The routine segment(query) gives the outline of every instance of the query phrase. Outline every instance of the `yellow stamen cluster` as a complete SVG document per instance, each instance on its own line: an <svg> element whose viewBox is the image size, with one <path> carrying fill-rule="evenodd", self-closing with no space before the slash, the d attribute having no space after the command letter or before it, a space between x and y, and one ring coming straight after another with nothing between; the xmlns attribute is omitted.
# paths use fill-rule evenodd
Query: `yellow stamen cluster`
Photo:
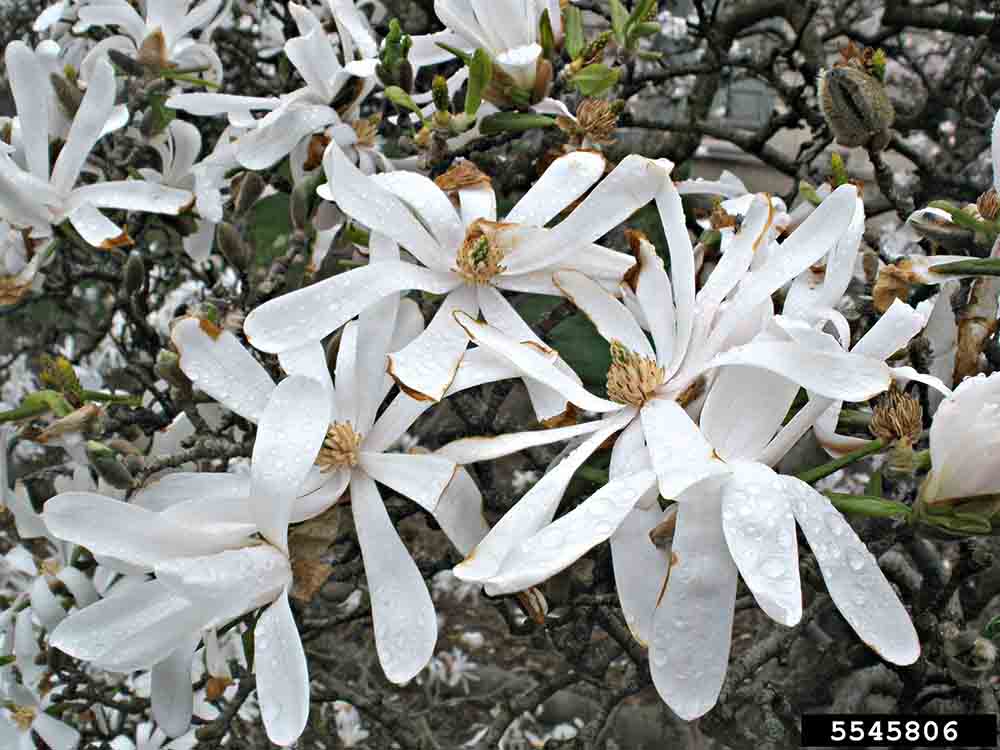
<svg viewBox="0 0 1000 750"><path fill-rule="evenodd" d="M350 423L338 422L330 426L316 462L323 472L327 472L342 468L351 468L358 464L362 438L354 430Z"/></svg>
<svg viewBox="0 0 1000 750"><path fill-rule="evenodd" d="M621 102L611 102L600 99L585 99L577 109L577 118L575 122L565 117L557 118L557 123L561 129L581 141L585 138L596 144L607 145L615 141L614 135L618 125L618 118L623 108Z"/></svg>
<svg viewBox="0 0 1000 750"><path fill-rule="evenodd" d="M358 140L358 145L369 147L374 147L376 138L381 120L381 114L376 114L368 118L358 119L351 123L351 126L354 130Z"/></svg>
<svg viewBox="0 0 1000 750"><path fill-rule="evenodd" d="M978 212L982 218L988 221L994 221L1000 214L1000 197L994 187L990 188L979 197L976 204Z"/></svg>
<svg viewBox="0 0 1000 750"><path fill-rule="evenodd" d="M653 395L658 387L664 383L665 371L655 361L631 351L616 340L611 343L612 364L607 377L607 392L610 399L619 403L640 407Z"/></svg>
<svg viewBox="0 0 1000 750"><path fill-rule="evenodd" d="M30 730L37 714L36 710L31 707L14 706L11 710L11 719L21 732L26 732Z"/></svg>
<svg viewBox="0 0 1000 750"><path fill-rule="evenodd" d="M869 429L873 435L888 442L902 440L912 445L920 436L923 426L923 417L922 406L918 400L903 391L894 383L890 389L882 398L874 410Z"/></svg>
<svg viewBox="0 0 1000 750"><path fill-rule="evenodd" d="M506 269L501 263L504 256L504 252L483 229L482 222L477 222L470 227L464 242L457 254L456 262L457 266L456 271L468 282L479 285L486 285L496 276Z"/></svg>
<svg viewBox="0 0 1000 750"><path fill-rule="evenodd" d="M47 558L40 566L41 571L46 574L55 577L62 569L62 563L56 558Z"/></svg>
<svg viewBox="0 0 1000 750"><path fill-rule="evenodd" d="M24 298L31 288L31 281L26 283L16 276L5 276L0 278L0 306L14 305Z"/></svg>

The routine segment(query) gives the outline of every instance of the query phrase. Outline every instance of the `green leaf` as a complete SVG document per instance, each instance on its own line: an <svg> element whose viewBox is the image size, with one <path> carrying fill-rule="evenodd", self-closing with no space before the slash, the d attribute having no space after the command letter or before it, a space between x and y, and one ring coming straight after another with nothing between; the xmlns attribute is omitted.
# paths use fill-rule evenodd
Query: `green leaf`
<svg viewBox="0 0 1000 750"><path fill-rule="evenodd" d="M250 222L251 226L251 234L256 252L256 262L260 265L267 265L284 252L291 232L290 209L290 196L285 193L277 193L260 200L254 205Z"/></svg>
<svg viewBox="0 0 1000 750"><path fill-rule="evenodd" d="M440 42L435 43L443 49L461 60L466 66L470 65L472 58L471 54L450 45Z"/></svg>
<svg viewBox="0 0 1000 750"><path fill-rule="evenodd" d="M493 76L493 69L492 62L488 54L481 49L477 49L473 55L469 67L470 72L465 101L465 114L471 117L475 117L482 103L484 90L489 86Z"/></svg>
<svg viewBox="0 0 1000 750"><path fill-rule="evenodd" d="M548 9L546 8L542 13L539 24L539 37L543 52L543 56L550 60L554 58L555 44L555 40Z"/></svg>
<svg viewBox="0 0 1000 750"><path fill-rule="evenodd" d="M627 20L626 26L631 27L644 22L652 9L656 4L658 0L638 0Z"/></svg>
<svg viewBox="0 0 1000 750"><path fill-rule="evenodd" d="M872 496L881 496L883 491L883 476L881 470L877 470L872 476L865 488L865 495Z"/></svg>
<svg viewBox="0 0 1000 750"><path fill-rule="evenodd" d="M398 86L390 86L385 89L385 94L390 101L398 107L415 113L422 120L422 112L411 96Z"/></svg>
<svg viewBox="0 0 1000 750"><path fill-rule="evenodd" d="M554 118L530 113L506 112L502 112L483 118L479 127L483 135L495 135L505 132L522 132L535 129L555 126L556 122Z"/></svg>
<svg viewBox="0 0 1000 750"><path fill-rule="evenodd" d="M609 90L618 82L621 72L598 62L587 66L579 71L573 78L573 83L583 96L594 97L599 96Z"/></svg>
<svg viewBox="0 0 1000 750"><path fill-rule="evenodd" d="M627 9L622 5L621 0L610 0L611 22L616 41L623 47L625 43L625 31L629 16Z"/></svg>
<svg viewBox="0 0 1000 750"><path fill-rule="evenodd" d="M583 51L585 44L583 26L582 13L579 8L571 5L564 10L565 31L564 29L565 48L571 60L577 59Z"/></svg>
<svg viewBox="0 0 1000 750"><path fill-rule="evenodd" d="M858 496L827 491L826 495L837 509L843 513L876 518L908 518L912 513L912 509L905 504L896 501L888 500L878 496Z"/></svg>
<svg viewBox="0 0 1000 750"><path fill-rule="evenodd" d="M655 35L661 32L662 28L660 24L653 22L644 22L633 25L629 28L627 44L631 48L638 39Z"/></svg>
<svg viewBox="0 0 1000 750"><path fill-rule="evenodd" d="M934 266L932 270L935 273L952 274L967 274L989 276L1000 276L1000 258L985 258L981 259L972 259Z"/></svg>

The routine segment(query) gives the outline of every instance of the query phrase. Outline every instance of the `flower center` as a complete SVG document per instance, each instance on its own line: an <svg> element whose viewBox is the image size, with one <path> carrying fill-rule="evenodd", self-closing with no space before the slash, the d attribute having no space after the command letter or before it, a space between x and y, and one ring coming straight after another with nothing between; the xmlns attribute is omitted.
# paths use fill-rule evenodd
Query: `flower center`
<svg viewBox="0 0 1000 750"><path fill-rule="evenodd" d="M607 392L610 399L619 403L640 407L653 395L658 387L664 383L665 371L655 361L627 349L620 341L614 340L611 345L612 363L607 375Z"/></svg>
<svg viewBox="0 0 1000 750"><path fill-rule="evenodd" d="M337 422L330 426L316 462L323 472L327 472L342 468L351 468L358 464L362 438L348 422Z"/></svg>
<svg viewBox="0 0 1000 750"><path fill-rule="evenodd" d="M457 265L456 271L468 282L479 285L486 285L496 276L506 269L501 263L504 256L503 250L484 230L483 222L476 222L469 229L464 242L458 252L456 261Z"/></svg>
<svg viewBox="0 0 1000 750"><path fill-rule="evenodd" d="M16 276L2 276L0 279L0 306L13 305L20 301L30 290L32 285L30 281L26 283L21 279Z"/></svg>
<svg viewBox="0 0 1000 750"><path fill-rule="evenodd" d="M40 567L42 572L53 577L57 575L62 570L62 566L60 562L57 558L48 558L41 563Z"/></svg>
<svg viewBox="0 0 1000 750"><path fill-rule="evenodd" d="M14 706L11 710L12 720L21 732L26 732L30 730L35 719L36 715L36 710L31 707Z"/></svg>
<svg viewBox="0 0 1000 750"><path fill-rule="evenodd" d="M356 120L350 124L354 130L358 140L358 145L371 148L374 147L376 138L381 120L381 115L377 114L367 118Z"/></svg>

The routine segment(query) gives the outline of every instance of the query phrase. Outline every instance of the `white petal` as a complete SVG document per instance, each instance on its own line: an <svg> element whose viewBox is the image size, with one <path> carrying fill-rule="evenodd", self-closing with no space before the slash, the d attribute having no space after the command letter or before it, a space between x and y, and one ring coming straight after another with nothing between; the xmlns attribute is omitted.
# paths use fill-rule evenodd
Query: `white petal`
<svg viewBox="0 0 1000 750"><path fill-rule="evenodd" d="M390 681L397 684L406 683L418 674L430 660L437 640L438 627L432 600L419 570L400 539L388 515L374 482L363 473L355 471L351 480L352 509L365 567L371 601L377 653L383 670Z"/></svg>
<svg viewBox="0 0 1000 750"><path fill-rule="evenodd" d="M154 665L151 671L151 685L150 690L153 716L160 728L170 737L179 737L189 730L193 709L192 663L197 642L200 638L200 634L173 650L164 660Z"/></svg>
<svg viewBox="0 0 1000 750"><path fill-rule="evenodd" d="M682 719L692 720L706 713L716 704L728 666L737 583L737 569L727 549L722 529L720 499L716 489L702 497L685 499L679 506L672 550L672 563L663 599L654 615L652 640L650 647L650 668L654 684L661 697Z"/></svg>
<svg viewBox="0 0 1000 750"><path fill-rule="evenodd" d="M272 110L279 106L281 102L277 97L255 97L208 93L188 93L174 95L167 99L165 106L184 111L197 116L209 116L239 112L249 112L253 110Z"/></svg>
<svg viewBox="0 0 1000 750"><path fill-rule="evenodd" d="M854 346L851 352L882 360L886 360L908 344L910 340L924 328L926 321L919 312L902 301L897 299Z"/></svg>
<svg viewBox="0 0 1000 750"><path fill-rule="evenodd" d="M25 159L30 172L39 179L49 181L49 117L48 106L49 98L46 94L50 85L41 63L28 45L19 40L12 40L4 51L7 74L21 130Z"/></svg>
<svg viewBox="0 0 1000 750"><path fill-rule="evenodd" d="M531 250L532 261L517 267L518 274L556 267L566 260L570 259L575 251L599 239L653 199L669 175L659 163L631 154L623 160L583 201L570 215L544 236L542 243Z"/></svg>
<svg viewBox="0 0 1000 750"><path fill-rule="evenodd" d="M76 568L67 566L61 569L55 576L66 588L71 594L77 607L83 608L97 601L99 597L93 583L83 572Z"/></svg>
<svg viewBox="0 0 1000 750"><path fill-rule="evenodd" d="M194 529L169 521L158 514L137 506L90 493L70 492L56 496L46 503L43 517L51 532L62 539L85 547L96 554L115 558L134 565L150 568L160 561L178 555L209 554L223 548L218 537L207 530Z"/></svg>
<svg viewBox="0 0 1000 750"><path fill-rule="evenodd" d="M470 51L475 48L469 45L465 38L448 29L437 33L412 36L413 44L408 58L416 73L421 67L439 64L454 59L454 55L439 45L442 44Z"/></svg>
<svg viewBox="0 0 1000 750"><path fill-rule="evenodd" d="M756 341L719 355L709 363L708 368L730 365L743 365L767 370L790 380L819 395L844 401L863 402L888 389L891 379L888 367L880 360L840 351L820 351L809 349L792 342Z"/></svg>
<svg viewBox="0 0 1000 750"><path fill-rule="evenodd" d="M282 352L325 337L339 328L369 306L389 295L413 289L444 295L459 284L457 277L428 270L409 263L387 261L351 270L270 301L252 311L245 320L244 329L253 346L266 352Z"/></svg>
<svg viewBox="0 0 1000 750"><path fill-rule="evenodd" d="M202 501L207 505L211 505L247 499L249 495L249 481L247 477L227 473L187 472L180 472L166 475L138 491L131 499L132 504L156 512L162 512L191 500Z"/></svg>
<svg viewBox="0 0 1000 750"><path fill-rule="evenodd" d="M114 107L116 85L115 74L109 61L103 60L96 65L80 105L75 115L66 141L52 170L51 183L54 188L64 194L69 193L76 182L89 154L100 137Z"/></svg>
<svg viewBox="0 0 1000 750"><path fill-rule="evenodd" d="M288 40L284 47L286 56L302 77L306 84L316 92L317 97L326 102L332 102L336 93L330 88L334 77L342 69L325 30L320 25L309 32ZM293 5L293 9L302 7Z"/></svg>
<svg viewBox="0 0 1000 750"><path fill-rule="evenodd" d="M642 241L639 250L639 266L635 292L638 305L644 316L646 310L650 313L646 321L653 341L657 361L662 367L669 367L676 338L676 322L672 286L662 260L651 243Z"/></svg>
<svg viewBox="0 0 1000 750"><path fill-rule="evenodd" d="M71 656L110 670L124 672L150 668L193 634L200 631L211 615L170 591L160 582L155 580L142 583L116 594L72 615L61 623L50 635L50 644Z"/></svg>
<svg viewBox="0 0 1000 750"><path fill-rule="evenodd" d="M567 455L524 495L512 509L505 514L482 541L453 572L462 580L486 582L498 573L511 550L522 541L537 532L551 520L573 475L607 439L625 427L633 417L631 413L611 415L602 421L602 428L590 436Z"/></svg>
<svg viewBox="0 0 1000 750"><path fill-rule="evenodd" d="M578 506L514 548L505 559L499 573L490 579L486 588L489 594L509 593L524 590L545 580L568 567L593 547L608 539L647 491L656 485L656 474L652 471L645 471L611 481Z"/></svg>
<svg viewBox="0 0 1000 750"><path fill-rule="evenodd" d="M394 195L411 209L430 230L444 253L457 251L464 241L465 230L448 197L433 181L423 175L412 172L395 171L372 176L371 180ZM440 270L449 270L454 264L454 255L449 259L450 265L443 266Z"/></svg>
<svg viewBox="0 0 1000 750"><path fill-rule="evenodd" d="M388 371L402 389L415 398L436 401L441 401L454 379L469 342L465 331L453 315L457 313L474 316L479 314L476 290L469 286L462 286L455 290L444 300L427 329L404 349L389 355Z"/></svg>
<svg viewBox="0 0 1000 750"><path fill-rule="evenodd" d="M264 368L238 340L233 334L198 318L185 318L173 326L171 339L178 352L180 368L195 386L234 412L253 422L258 422L275 387L273 380Z"/></svg>
<svg viewBox="0 0 1000 750"><path fill-rule="evenodd" d="M458 193L462 225L468 227L480 219L492 222L497 221L497 197L492 187L488 184L459 189ZM506 221L510 222L509 217Z"/></svg>
<svg viewBox="0 0 1000 750"><path fill-rule="evenodd" d="M336 398L332 378L330 372L325 349L321 341L317 340L308 343L299 348L287 350L279 353L279 362L284 370L289 376L298 375L307 377L319 383L327 394L329 405L329 423L337 421Z"/></svg>
<svg viewBox="0 0 1000 750"><path fill-rule="evenodd" d="M590 434L602 429L604 425L601 420L597 420L564 427L505 434L494 437L476 437L459 439L445 445L437 451L437 455L445 457L461 465L465 465L504 457L534 447L542 446L564 441Z"/></svg>
<svg viewBox="0 0 1000 750"><path fill-rule="evenodd" d="M505 222L543 227L585 193L603 176L606 163L601 154L577 151L559 158L550 165L539 179L507 215ZM507 264L513 273L517 273L515 258L507 258Z"/></svg>
<svg viewBox="0 0 1000 750"><path fill-rule="evenodd" d="M93 3L80 7L77 14L79 21L74 28L75 32L80 33L85 31L92 26L117 26L137 44L141 43L146 34L146 25L144 19L137 13L135 9L123 0L114 0L110 2Z"/></svg>
<svg viewBox="0 0 1000 750"><path fill-rule="evenodd" d="M87 243L94 247L105 249L124 244L131 244L131 240L125 231L105 216L96 208L88 204L82 204L74 209L68 218L73 227Z"/></svg>
<svg viewBox="0 0 1000 750"><path fill-rule="evenodd" d="M687 351L691 338L695 301L695 267L693 250L687 229L681 199L671 179L666 178L656 197L657 206L668 242L676 319L676 334L669 371L674 372L678 369ZM663 169L672 168L671 162L664 162ZM647 317L655 315L654 311L647 311Z"/></svg>
<svg viewBox="0 0 1000 750"><path fill-rule="evenodd" d="M291 508L310 469L313 465L328 431L329 395L320 383L302 376L293 376L281 382L274 391L260 419L251 464L251 495L258 526L263 536L283 551L287 551L287 528L291 514Z"/></svg>
<svg viewBox="0 0 1000 750"><path fill-rule="evenodd" d="M275 118L260 126L238 140L236 155L241 165L249 169L257 170L269 168L289 154L299 141L313 133L321 130L339 119L335 110L325 106L291 106L281 112L275 111L271 116Z"/></svg>
<svg viewBox="0 0 1000 750"><path fill-rule="evenodd" d="M358 340L359 326L353 320L342 329L335 368L335 396L337 416L339 420L351 423L357 432L361 429L358 423L358 414L361 390L367 385L358 381L357 364L359 344Z"/></svg>
<svg viewBox="0 0 1000 750"><path fill-rule="evenodd" d="M655 359L656 355L641 327L626 307L598 284L582 274L576 272L562 271L553 275L554 281L566 297L595 325L599 334L609 342L618 341L631 351L649 359Z"/></svg>
<svg viewBox="0 0 1000 750"><path fill-rule="evenodd" d="M515 366L523 375L547 384L582 409L604 413L622 410L622 405L593 396L574 379L566 375L547 357L531 346L523 344L506 336L491 326L480 323L470 316L459 313L457 319L473 341Z"/></svg>
<svg viewBox="0 0 1000 750"><path fill-rule="evenodd" d="M51 750L76 750L80 739L80 733L69 725L42 711L37 714L31 727L41 738Z"/></svg>
<svg viewBox="0 0 1000 750"><path fill-rule="evenodd" d="M458 467L455 462L440 455L375 453L363 452L360 455L360 467L373 479L387 486L433 513L441 496L452 480Z"/></svg>
<svg viewBox="0 0 1000 750"><path fill-rule="evenodd" d="M99 208L112 208L149 213L177 215L194 200L194 195L189 191L140 180L108 181L74 189L67 204L69 211L80 204L87 204Z"/></svg>
<svg viewBox="0 0 1000 750"><path fill-rule="evenodd" d="M669 551L655 546L650 538L650 532L660 524L664 516L656 500L658 493L655 489L647 492L610 537L610 543L616 588L626 623L635 638L645 646L651 638L653 617L665 581L669 566ZM645 501L651 502L648 506L642 507Z"/></svg>
<svg viewBox="0 0 1000 750"><path fill-rule="evenodd" d="M279 746L289 746L298 739L307 724L310 707L310 688L307 661L286 593L263 612L256 624L254 632L256 684L262 719L269 739Z"/></svg>
<svg viewBox="0 0 1000 750"><path fill-rule="evenodd" d="M328 181L324 197L337 203L345 214L394 240L427 266L443 271L449 271L454 263L456 248L442 248L402 201L372 179L362 174L338 147L332 145L325 150L324 167Z"/></svg>
<svg viewBox="0 0 1000 750"><path fill-rule="evenodd" d="M31 586L30 593L31 607L43 627L50 630L66 619L67 613L60 601L51 590L46 576L42 575L37 577Z"/></svg>
<svg viewBox="0 0 1000 750"><path fill-rule="evenodd" d="M830 594L841 613L862 639L883 658L895 664L908 665L916 661L920 653L920 644L910 617L871 554L848 523L827 498L803 482L793 477L782 477L796 519L802 528L819 565Z"/></svg>
<svg viewBox="0 0 1000 750"><path fill-rule="evenodd" d="M34 687L45 673L44 659L38 663L41 652L38 643L33 624L34 614L31 608L26 608L17 614L13 636L13 653L16 658L15 662L26 686ZM50 626L39 618L46 628L55 626L57 622ZM5 642L5 646L10 645Z"/></svg>
<svg viewBox="0 0 1000 750"><path fill-rule="evenodd" d="M433 517L462 556L470 554L477 544L479 544L489 531L489 527L483 515L483 499L478 487L466 469L459 467L450 483L441 496L433 513Z"/></svg>
<svg viewBox="0 0 1000 750"><path fill-rule="evenodd" d="M738 463L733 466L733 474L723 490L722 503L723 526L729 551L737 565L744 580L764 612L781 624L791 626L798 623L802 615L802 599L795 523L783 484L772 470L762 464Z"/></svg>
<svg viewBox="0 0 1000 750"><path fill-rule="evenodd" d="M659 480L660 495L668 499L676 499L688 488L709 477L727 473L729 469L716 457L712 447L684 409L677 403L669 399L657 398L646 403L640 411L642 425L650 455Z"/></svg>

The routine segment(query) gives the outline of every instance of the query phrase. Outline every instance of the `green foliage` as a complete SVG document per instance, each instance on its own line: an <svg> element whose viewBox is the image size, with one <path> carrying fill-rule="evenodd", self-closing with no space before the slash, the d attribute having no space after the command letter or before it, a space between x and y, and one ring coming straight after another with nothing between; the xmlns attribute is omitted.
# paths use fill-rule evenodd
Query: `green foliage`
<svg viewBox="0 0 1000 750"><path fill-rule="evenodd" d="M585 67L573 76L573 83L581 94L588 97L599 97L616 85L620 77L620 71L600 63L595 63Z"/></svg>
<svg viewBox="0 0 1000 750"><path fill-rule="evenodd" d="M284 253L291 232L290 209L290 196L284 193L277 193L257 202L253 208L250 224L252 238L256 252L256 264L267 265Z"/></svg>

